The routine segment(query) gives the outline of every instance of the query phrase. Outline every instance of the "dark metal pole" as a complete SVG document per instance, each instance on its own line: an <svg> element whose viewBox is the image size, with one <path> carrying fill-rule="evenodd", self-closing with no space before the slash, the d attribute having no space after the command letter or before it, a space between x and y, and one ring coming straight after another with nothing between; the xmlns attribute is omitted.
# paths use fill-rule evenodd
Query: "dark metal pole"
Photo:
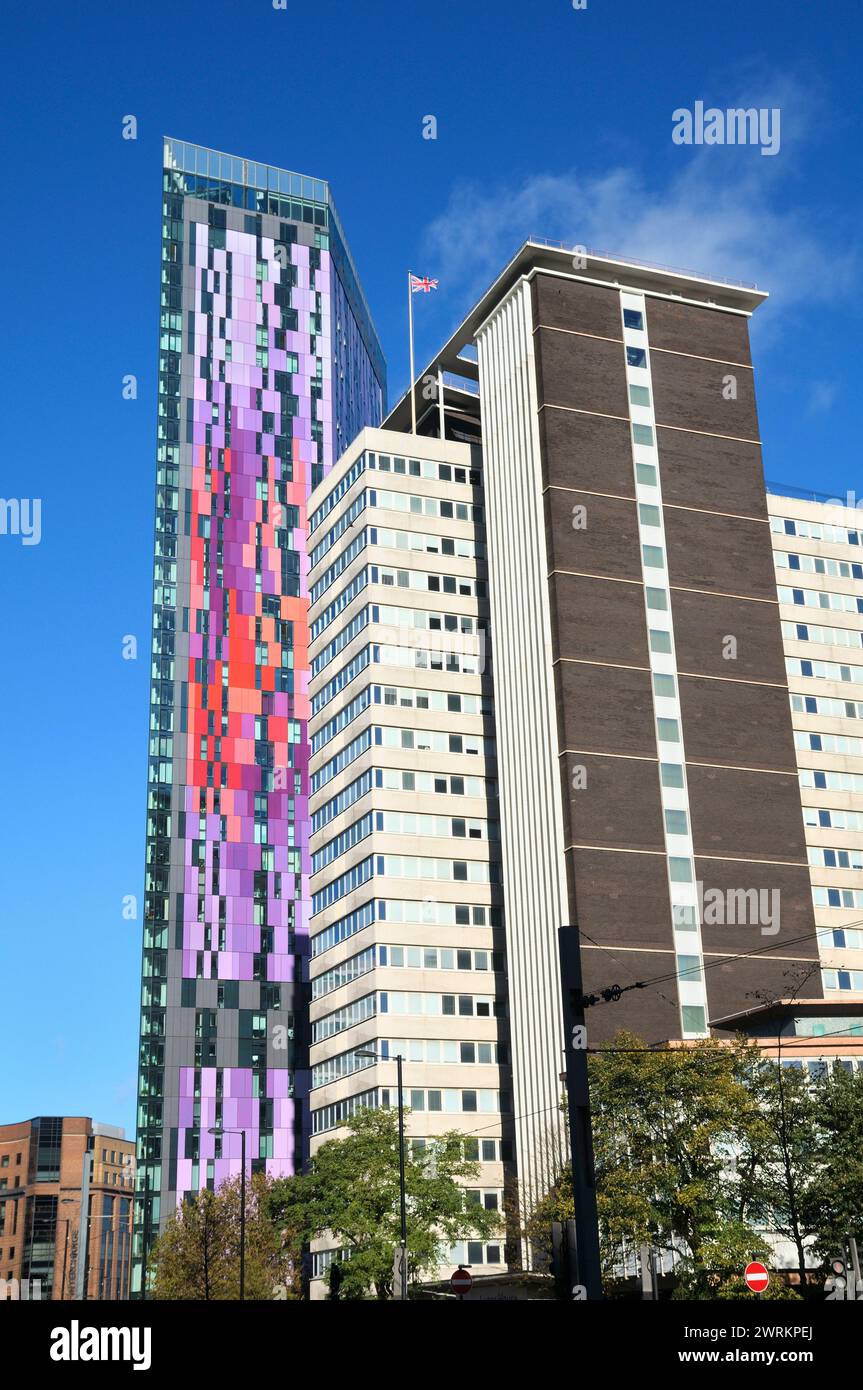
<svg viewBox="0 0 863 1390"><path fill-rule="evenodd" d="M601 1268L589 1090L588 1059L585 1030L583 987L578 926L566 925L558 928L566 1062L566 1076L573 1190L576 1225L577 1263L576 1283L583 1287L589 1300L602 1300Z"/></svg>
<svg viewBox="0 0 863 1390"><path fill-rule="evenodd" d="M146 1166L144 1172L144 1188L143 1234L142 1232L143 1244L141 1300L146 1302L147 1292L147 1265L149 1234L149 1216L150 1212L149 1195L149 1174Z"/></svg>
<svg viewBox="0 0 863 1390"><path fill-rule="evenodd" d="M402 1054L396 1056L397 1068L398 1102L399 1144L400 1213L402 1258L402 1274L401 1295L403 1299L407 1299L407 1232L406 1209L404 1131L403 1067Z"/></svg>
<svg viewBox="0 0 863 1390"><path fill-rule="evenodd" d="M67 1217L65 1220L65 1232L61 1289L61 1301L65 1301L65 1291L66 1283L67 1263L70 1219Z"/></svg>
<svg viewBox="0 0 863 1390"><path fill-rule="evenodd" d="M246 1197L246 1132L244 1128L241 1132L241 1196L240 1231L240 1301L244 1301L245 1297L245 1219Z"/></svg>

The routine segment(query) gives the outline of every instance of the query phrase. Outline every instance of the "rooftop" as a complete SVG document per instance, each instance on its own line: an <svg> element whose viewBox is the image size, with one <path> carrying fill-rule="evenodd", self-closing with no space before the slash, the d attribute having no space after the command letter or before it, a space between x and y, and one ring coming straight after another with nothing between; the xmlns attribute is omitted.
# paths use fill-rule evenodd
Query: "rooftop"
<svg viewBox="0 0 863 1390"><path fill-rule="evenodd" d="M691 271L677 270L628 257L616 257L604 252L592 251L581 245L567 245L532 236L521 247L477 302L452 336L417 378L436 377L438 370L478 382L478 363L469 352L477 333L488 316L518 281L539 271L566 275L616 286L629 286L730 311L750 314L769 296L754 286L701 275ZM395 429L407 429L410 413L410 387L394 406L384 424Z"/></svg>

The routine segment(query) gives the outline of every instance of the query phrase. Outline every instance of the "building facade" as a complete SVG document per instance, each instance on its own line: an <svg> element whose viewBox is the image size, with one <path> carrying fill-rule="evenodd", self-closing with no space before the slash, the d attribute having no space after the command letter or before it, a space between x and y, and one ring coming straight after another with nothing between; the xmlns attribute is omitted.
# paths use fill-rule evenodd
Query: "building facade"
<svg viewBox="0 0 863 1390"><path fill-rule="evenodd" d="M823 995L760 446L747 321L765 296L753 289L537 243L526 243L415 383L420 433L464 432L469 421L482 440L481 498L486 535L512 1119L520 1194L528 1207L545 1188L549 1119L557 1113L563 1060L556 932L566 922L580 929L585 991L600 998L587 1014L589 1046L625 1028L650 1043L727 1033L722 1021L757 1003ZM406 395L384 423L393 430L409 429L410 403ZM427 382L442 382L442 402L427 402Z"/></svg>
<svg viewBox="0 0 863 1390"><path fill-rule="evenodd" d="M312 1149L339 1130L358 1107L397 1105L395 1057L403 1057L410 1142L423 1148L446 1130L459 1129L481 1169L471 1199L502 1212L506 1170L513 1158L495 747L486 649L489 614L480 451L468 443L365 429L310 502L311 812L311 1071ZM451 1252L453 1258L487 1270L504 1266L504 1235ZM315 1274L321 1276L333 1252L324 1240L315 1255Z"/></svg>
<svg viewBox="0 0 863 1390"><path fill-rule="evenodd" d="M830 1001L863 1004L863 713L863 519L855 506L770 492L768 500L795 746L799 773L812 896L820 950L824 997Z"/></svg>
<svg viewBox="0 0 863 1390"><path fill-rule="evenodd" d="M184 1196L238 1172L242 1130L252 1171L291 1172L304 1148L308 1129L307 989L308 917L308 569L305 546L307 496L362 425L379 421L385 405L385 372L381 350L328 186L322 181L169 139L164 147L155 559L138 1118L139 1194L135 1214L136 1292L143 1251Z"/></svg>
<svg viewBox="0 0 863 1390"><path fill-rule="evenodd" d="M5 1281L6 1297L39 1297L45 1300L122 1300L129 1296L132 1249L132 1214L135 1179L135 1145L119 1128L94 1122L87 1117L41 1117L0 1127L0 1280Z"/></svg>

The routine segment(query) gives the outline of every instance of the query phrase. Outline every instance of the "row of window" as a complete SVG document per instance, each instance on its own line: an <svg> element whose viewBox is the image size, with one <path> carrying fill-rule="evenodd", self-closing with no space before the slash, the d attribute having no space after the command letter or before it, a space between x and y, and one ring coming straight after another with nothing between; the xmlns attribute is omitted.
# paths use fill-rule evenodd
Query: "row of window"
<svg viewBox="0 0 863 1390"><path fill-rule="evenodd" d="M308 522L308 532L310 537L335 506L347 492L366 469L367 457L363 452L355 461L338 482L330 491L310 516Z"/></svg>
<svg viewBox="0 0 863 1390"><path fill-rule="evenodd" d="M863 931L847 928L819 928L817 934L820 944L826 948L856 950L863 949Z"/></svg>
<svg viewBox="0 0 863 1390"><path fill-rule="evenodd" d="M462 796L490 798L496 796L496 782L482 778L449 774L416 773L405 770L376 768L364 773L316 811L311 818L312 833L320 831L338 815L362 798L372 787L416 793L432 793L450 796Z"/></svg>
<svg viewBox="0 0 863 1390"><path fill-rule="evenodd" d="M856 613L863 613L863 597L816 590L776 586L780 603L798 606L806 606L829 610Z"/></svg>
<svg viewBox="0 0 863 1390"><path fill-rule="evenodd" d="M505 1016L505 1000L484 996L395 991L373 992L337 1009L312 1023L312 1043L318 1043L373 1017L378 1013L416 1017L458 1017L501 1018Z"/></svg>
<svg viewBox="0 0 863 1390"><path fill-rule="evenodd" d="M863 991L863 970L848 970L826 969L822 971L823 986L825 991L844 991L858 992Z"/></svg>
<svg viewBox="0 0 863 1390"><path fill-rule="evenodd" d="M863 850L816 847L809 847L808 852L808 861L811 866L845 869L863 869Z"/></svg>
<svg viewBox="0 0 863 1390"><path fill-rule="evenodd" d="M324 630L353 600L370 582L373 567L365 566L357 572L346 586L342 588L327 606L312 623L310 629L310 641L314 642Z"/></svg>
<svg viewBox="0 0 863 1390"><path fill-rule="evenodd" d="M770 516L771 532L795 536L809 539L826 541L831 543L860 545L860 531L840 525Z"/></svg>
<svg viewBox="0 0 863 1390"><path fill-rule="evenodd" d="M786 669L789 676L824 679L839 682L863 683L863 666L828 661L812 660L786 657Z"/></svg>
<svg viewBox="0 0 863 1390"><path fill-rule="evenodd" d="M794 570L806 573L814 573L849 579L863 579L863 563L842 561L818 556L804 555L789 552L775 551L774 556L776 568Z"/></svg>
<svg viewBox="0 0 863 1390"><path fill-rule="evenodd" d="M311 899L313 915L369 880L373 873L395 878L434 878L438 881L460 883L499 883L499 867L477 859L435 859L414 855L374 855L317 890ZM312 873L317 873L326 865L350 849L371 832L370 816L365 816L342 834L338 835L313 856Z"/></svg>
<svg viewBox="0 0 863 1390"><path fill-rule="evenodd" d="M800 623L783 622L781 625L783 636L787 639L812 642L824 645L841 645L851 647L863 647L863 631L852 629Z"/></svg>
<svg viewBox="0 0 863 1390"><path fill-rule="evenodd" d="M413 925L466 926L499 928L502 924L502 914L499 908L481 904L449 903L428 899L420 900L387 900L368 901L312 937L312 955L316 956L363 930L376 920Z"/></svg>
<svg viewBox="0 0 863 1390"><path fill-rule="evenodd" d="M317 999L342 987L377 967L392 968L409 968L426 970L503 972L503 952L483 949L404 945L376 944L349 958L312 980L312 998Z"/></svg>
<svg viewBox="0 0 863 1390"><path fill-rule="evenodd" d="M795 731L794 736L795 747L799 750L806 751L813 751L857 757L863 756L863 738L851 736Z"/></svg>
<svg viewBox="0 0 863 1390"><path fill-rule="evenodd" d="M324 746L370 706L372 695L370 686L366 686L346 705L341 708L335 715L311 735L310 744L312 756L316 755Z"/></svg>
<svg viewBox="0 0 863 1390"><path fill-rule="evenodd" d="M505 1065L509 1059L507 1045L489 1041L462 1041L426 1038L405 1040L376 1040L373 1049L367 1044L337 1055L315 1065L312 1070L312 1087L317 1088L375 1065L375 1058L368 1054L375 1050L382 1061L401 1056L407 1061L443 1065Z"/></svg>
<svg viewBox="0 0 863 1390"><path fill-rule="evenodd" d="M791 699L791 707L794 712L826 715L832 717L859 719L863 717L863 702L851 700L845 700L834 697L792 694Z"/></svg>
<svg viewBox="0 0 863 1390"><path fill-rule="evenodd" d="M404 459L400 457L368 453L369 469L376 469L381 472L475 486L479 485L480 479L478 471L429 460Z"/></svg>
<svg viewBox="0 0 863 1390"><path fill-rule="evenodd" d="M863 813L850 811L828 809L803 806L804 823L808 826L829 828L842 830L859 831L863 830Z"/></svg>
<svg viewBox="0 0 863 1390"><path fill-rule="evenodd" d="M458 1114L489 1114L506 1113L511 1109L509 1093L490 1089L422 1088L411 1088L406 1091L405 1101L412 1111L419 1112ZM380 1092L381 1107L388 1108L397 1104L397 1092L383 1087Z"/></svg>
<svg viewBox="0 0 863 1390"><path fill-rule="evenodd" d="M821 886L813 886L812 892L814 904L821 907L826 907L852 909L863 907L863 891L849 888L829 888Z"/></svg>
<svg viewBox="0 0 863 1390"><path fill-rule="evenodd" d="M801 786L805 788L838 791L863 792L863 775L851 773L816 770L812 769L801 769L799 775Z"/></svg>
<svg viewBox="0 0 863 1390"><path fill-rule="evenodd" d="M491 758L495 757L495 739L471 734L451 734L393 726L374 726L374 742L376 746L394 749L453 754L468 754Z"/></svg>
<svg viewBox="0 0 863 1390"><path fill-rule="evenodd" d="M344 549L310 589L310 602L313 606L330 586L344 571L369 542L370 532L369 528L365 527L351 541L349 545Z"/></svg>
<svg viewBox="0 0 863 1390"><path fill-rule="evenodd" d="M415 494L379 489L370 489L367 495L369 507L390 511L405 512L430 518L468 522L480 525L484 522L483 509L480 505L453 501L424 494Z"/></svg>
<svg viewBox="0 0 863 1390"><path fill-rule="evenodd" d="M310 776L310 792L314 794L326 785L346 767L371 746L373 732L371 728L366 728L349 743Z"/></svg>
<svg viewBox="0 0 863 1390"><path fill-rule="evenodd" d="M316 618L311 627L310 640L315 641L324 630L353 600L367 585L378 585L422 592L439 593L468 598L486 598L486 585L485 580L428 573L422 571L397 569L389 566L367 565L361 569L335 597L323 612Z"/></svg>

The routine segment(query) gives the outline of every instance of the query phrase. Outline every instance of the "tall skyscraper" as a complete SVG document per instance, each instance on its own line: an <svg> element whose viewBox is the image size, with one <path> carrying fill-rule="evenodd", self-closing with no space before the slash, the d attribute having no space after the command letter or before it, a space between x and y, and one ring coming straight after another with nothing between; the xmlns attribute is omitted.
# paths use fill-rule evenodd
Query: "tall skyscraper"
<svg viewBox="0 0 863 1390"><path fill-rule="evenodd" d="M328 185L322 181L167 138L164 148L157 477L150 733L138 1119L139 1178L135 1217L136 1261L183 1196L238 1173L243 1130L251 1169L277 1174L294 1170L308 1129L305 959L308 951L308 564L305 551L307 497L361 426L381 420L386 390L383 356Z"/></svg>
<svg viewBox="0 0 863 1390"><path fill-rule="evenodd" d="M316 1133L332 1132L358 1104L394 1103L392 1055L404 1054L412 1136L428 1138L448 1123L501 1144L482 1174L480 1201L516 1180L524 1207L547 1190L559 1113L563 1051L557 937L561 924L578 925L587 994L620 986L622 994L587 1010L589 1046L628 1028L649 1043L730 1035L741 1010L822 992L756 410L747 321L765 297L755 289L539 243L525 244L416 382L419 435L410 435L410 397L398 402L379 437L368 431L313 497L313 1109ZM459 633L463 614L487 626L490 659L482 686L463 668L431 668L415 629ZM472 763L483 785L463 805L430 785L465 772ZM443 539L483 549L483 565L439 559ZM484 718L449 703L479 693L491 705ZM487 904L497 915L477 925L451 910ZM482 441L458 490L453 466L468 467L466 443ZM488 581L487 598L444 585ZM428 382L442 382L443 401L429 400ZM451 746L469 727L475 748ZM497 1048L480 1066L479 1041ZM470 1263L496 1262L472 1250Z"/></svg>

